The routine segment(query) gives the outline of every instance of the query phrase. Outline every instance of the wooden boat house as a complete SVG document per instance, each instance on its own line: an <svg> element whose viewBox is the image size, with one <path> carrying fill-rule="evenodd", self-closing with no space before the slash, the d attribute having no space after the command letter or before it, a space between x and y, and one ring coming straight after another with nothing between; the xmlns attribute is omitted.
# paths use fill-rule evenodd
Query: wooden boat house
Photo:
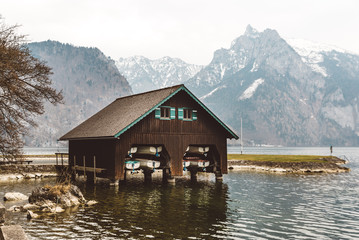
<svg viewBox="0 0 359 240"><path fill-rule="evenodd" d="M125 97L119 98L60 138L69 141L69 165L76 169L81 173L80 169L84 170L89 169L96 170L101 177L109 178L115 183L125 179L126 163L133 151L142 147L152 147L156 153L160 149L162 158L158 167L168 171L171 177L183 175L184 163L184 155L191 149L198 149L205 153L208 164L203 166L203 171L214 172L219 177L227 172L227 138L239 139L237 135L227 126L183 85L175 86Z"/></svg>

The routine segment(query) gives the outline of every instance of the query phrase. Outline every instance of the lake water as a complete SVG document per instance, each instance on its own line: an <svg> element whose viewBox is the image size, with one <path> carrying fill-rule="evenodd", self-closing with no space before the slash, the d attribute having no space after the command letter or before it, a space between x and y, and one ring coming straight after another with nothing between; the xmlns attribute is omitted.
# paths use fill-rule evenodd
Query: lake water
<svg viewBox="0 0 359 240"><path fill-rule="evenodd" d="M345 155L351 162L346 165L352 169L349 173L331 174L307 174L303 175L287 174L275 174L248 172L231 172L224 176L224 183L216 183L213 174L200 175L196 184L185 179L178 181L175 186L165 185L156 180L151 184L143 184L141 180L134 180L120 187L80 186L87 199L96 199L99 203L93 207L73 209L71 213L59 214L55 217L27 221L24 213L7 213L6 224L20 224L30 239L145 239L149 238L160 239L359 239L359 148L335 148L332 155L340 156ZM329 148L245 148L243 153L274 154L296 154L329 155ZM0 183L0 194L11 191L19 191L29 195L36 186L55 182L52 180L37 180L14 183ZM241 148L229 147L228 153L239 153ZM4 203L8 209L15 203Z"/></svg>

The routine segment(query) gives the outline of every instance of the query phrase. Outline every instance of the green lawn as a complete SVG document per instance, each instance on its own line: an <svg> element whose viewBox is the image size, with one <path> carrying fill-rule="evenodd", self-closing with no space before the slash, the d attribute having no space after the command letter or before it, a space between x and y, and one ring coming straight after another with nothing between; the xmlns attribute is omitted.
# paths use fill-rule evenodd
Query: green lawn
<svg viewBox="0 0 359 240"><path fill-rule="evenodd" d="M331 156L327 156L307 155L267 155L247 154L228 154L228 160L240 160L257 161L261 161L282 162L316 162L318 163L323 162L327 162L322 158L332 158Z"/></svg>

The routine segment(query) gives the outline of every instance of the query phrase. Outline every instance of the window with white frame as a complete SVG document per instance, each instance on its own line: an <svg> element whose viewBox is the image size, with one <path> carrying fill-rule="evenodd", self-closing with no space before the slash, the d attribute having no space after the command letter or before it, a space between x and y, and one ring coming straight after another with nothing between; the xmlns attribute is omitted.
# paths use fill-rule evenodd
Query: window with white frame
<svg viewBox="0 0 359 240"><path fill-rule="evenodd" d="M170 108L165 107L161 107L163 108L160 108L160 118L167 119L171 118L170 117Z"/></svg>
<svg viewBox="0 0 359 240"><path fill-rule="evenodd" d="M188 121L193 121L197 120L197 110L185 107L183 108L178 108L178 118L179 120Z"/></svg>
<svg viewBox="0 0 359 240"><path fill-rule="evenodd" d="M192 109L183 109L183 120L192 120Z"/></svg>
<svg viewBox="0 0 359 240"><path fill-rule="evenodd" d="M176 109L173 107L166 106L162 106L155 109L155 118L163 120L171 120L176 118Z"/></svg>

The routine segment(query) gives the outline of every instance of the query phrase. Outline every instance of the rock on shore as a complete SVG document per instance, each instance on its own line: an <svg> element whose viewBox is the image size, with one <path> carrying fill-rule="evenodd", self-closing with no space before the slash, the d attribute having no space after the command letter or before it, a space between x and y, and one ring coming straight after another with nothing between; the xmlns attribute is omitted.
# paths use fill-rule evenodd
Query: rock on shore
<svg viewBox="0 0 359 240"><path fill-rule="evenodd" d="M36 188L29 197L29 203L34 204L39 206L43 209L46 208L50 208L53 212L57 212L56 209L53 209L56 204L56 207L66 208L87 203L82 193L78 187L74 185L57 185L50 187L51 186L40 187Z"/></svg>
<svg viewBox="0 0 359 240"><path fill-rule="evenodd" d="M38 218L44 213L48 214L52 214L64 212L66 208L74 207L80 205L90 206L96 204L96 201L86 201L82 193L78 187L74 185L64 184L58 184L60 185L51 186L39 187L32 191L32 194L28 197L20 193L8 193L4 195L9 199L17 199L21 197L21 200L27 200L28 198L29 203L23 206L13 206L7 210L12 211L20 211L27 212L27 216L29 219L34 218Z"/></svg>

